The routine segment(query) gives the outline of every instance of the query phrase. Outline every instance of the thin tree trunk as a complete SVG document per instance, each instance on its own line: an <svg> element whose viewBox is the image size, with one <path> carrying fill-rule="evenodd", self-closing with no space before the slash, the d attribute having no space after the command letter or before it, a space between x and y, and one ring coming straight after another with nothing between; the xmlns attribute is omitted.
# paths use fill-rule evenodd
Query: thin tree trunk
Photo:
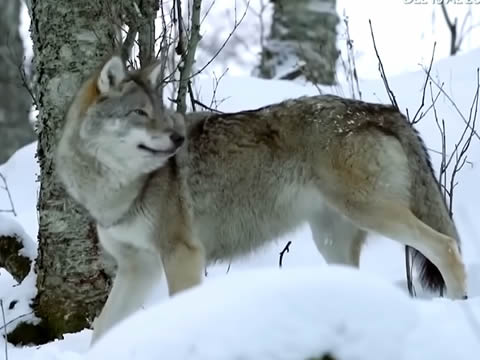
<svg viewBox="0 0 480 360"><path fill-rule="evenodd" d="M40 179L41 184L38 204L39 218L39 251L36 265L38 294L34 301L35 314L43 321L39 326L24 324L16 328L9 338L12 342L45 342L69 332L75 332L88 327L103 305L110 287L110 277L104 270L104 264L99 255L100 251L94 226L87 214L68 197L56 178L53 156L59 132L63 124L65 112L81 82L97 67L105 56L114 50L114 31L111 10L103 4L110 3L94 0L77 1L63 0L33 0L31 5L32 19L31 31L34 44L35 88L39 108L38 127L38 146L37 155L41 170Z"/></svg>
<svg viewBox="0 0 480 360"><path fill-rule="evenodd" d="M312 82L319 84L334 84L335 78L336 60L338 56L336 45L336 26L338 22L338 17L336 13L336 0L272 0L274 4L274 11L270 35L262 51L259 75L264 78L271 78L294 79L302 75Z"/></svg>
<svg viewBox="0 0 480 360"><path fill-rule="evenodd" d="M159 9L159 2L155 0L142 0L139 5L142 13L142 19L139 19L138 41L139 45L139 56L140 64L142 67L151 63L155 58L155 20L157 16L157 12Z"/></svg>
<svg viewBox="0 0 480 360"><path fill-rule="evenodd" d="M33 128L29 122L29 114L31 103L31 98L23 83L21 72L23 68L24 49L22 40L19 31L20 12L21 4L20 0L0 0L0 7L0 117L0 164L4 163L16 150L34 140Z"/></svg>

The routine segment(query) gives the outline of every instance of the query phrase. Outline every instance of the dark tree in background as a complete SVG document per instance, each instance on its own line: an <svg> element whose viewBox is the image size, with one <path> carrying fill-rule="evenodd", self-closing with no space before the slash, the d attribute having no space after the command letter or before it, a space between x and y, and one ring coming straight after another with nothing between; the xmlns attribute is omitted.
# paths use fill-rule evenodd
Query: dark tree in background
<svg viewBox="0 0 480 360"><path fill-rule="evenodd" d="M34 51L33 65L35 73L33 88L39 112L37 122L38 143L37 156L40 166L40 192L37 207L39 215L38 254L35 266L38 293L33 302L34 314L42 321L36 325L21 322L9 335L9 340L14 343L45 343L66 333L76 332L89 327L101 310L109 292L114 268L113 263L104 261L94 225L87 213L68 196L56 177L54 158L55 149L68 107L81 84L108 56L119 52L128 57L138 33L139 56L141 64L148 63L154 56L154 21L158 7L154 0L136 0L110 1L86 0L80 1L60 0L32 0L27 4L31 18L31 33ZM119 38L120 30L126 22L130 27L123 48Z"/></svg>
<svg viewBox="0 0 480 360"><path fill-rule="evenodd" d="M110 281L104 270L104 266L99 257L99 248L94 227L87 214L68 197L56 178L53 157L59 132L62 127L66 110L80 84L114 48L114 29L111 24L111 11L104 1L34 0L30 3L31 21L31 32L34 48L33 65L35 69L34 89L38 107L38 144L37 155L40 166L40 193L37 207L39 212L38 256L36 264L38 294L34 301L35 314L43 321L37 326L21 324L10 335L11 342L45 342L68 332L78 331L88 326L106 299Z"/></svg>
<svg viewBox="0 0 480 360"><path fill-rule="evenodd" d="M23 70L24 50L22 40L19 32L20 14L21 4L20 0L0 0L0 7L0 124L0 164L4 163L16 150L34 140L34 136L33 129L29 122L29 114L31 103L31 98L24 84L21 73Z"/></svg>
<svg viewBox="0 0 480 360"><path fill-rule="evenodd" d="M271 0L274 4L274 9L270 35L267 40L261 55L261 63L259 67L259 76L266 78L280 78L292 80L303 75L310 81L319 84L333 84L335 80L336 61L338 56L338 51L336 47L336 26L338 22L338 17L336 13L336 0Z"/></svg>

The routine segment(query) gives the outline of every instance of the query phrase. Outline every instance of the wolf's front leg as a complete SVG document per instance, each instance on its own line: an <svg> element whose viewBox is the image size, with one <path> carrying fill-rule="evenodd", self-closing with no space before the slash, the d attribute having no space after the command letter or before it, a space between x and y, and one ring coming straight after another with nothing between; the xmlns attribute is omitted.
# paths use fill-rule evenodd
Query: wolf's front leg
<svg viewBox="0 0 480 360"><path fill-rule="evenodd" d="M130 247L126 247L122 250L125 256L118 257L113 254L116 259L118 264L118 268L116 276L114 280L113 286L106 303L99 316L94 323L94 330L92 340L92 345L115 325L136 311L140 309L156 285L160 283L162 268L160 257L157 253Z"/></svg>

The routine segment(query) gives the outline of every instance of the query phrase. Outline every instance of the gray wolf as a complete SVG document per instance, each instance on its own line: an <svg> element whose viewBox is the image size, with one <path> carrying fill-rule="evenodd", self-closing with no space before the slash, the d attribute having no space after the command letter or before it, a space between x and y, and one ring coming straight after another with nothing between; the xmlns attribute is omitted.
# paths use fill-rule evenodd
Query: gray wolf
<svg viewBox="0 0 480 360"><path fill-rule="evenodd" d="M120 58L113 57L82 86L69 109L56 153L57 172L68 193L86 208L96 223L101 244L116 260L118 268L114 284L105 306L94 324L94 342L114 325L142 306L146 297L164 271L170 295L200 284L206 264L221 260L228 260L249 253L306 222L310 224L315 244L328 263L358 266L360 253L368 232L376 233L417 249L422 283L436 289L445 285L450 298L457 299L466 297L466 275L460 252L459 237L445 205L421 139L401 113L388 106L328 96L303 97L255 110L229 114L190 115L185 118L166 109L156 91L160 64L129 73Z"/></svg>

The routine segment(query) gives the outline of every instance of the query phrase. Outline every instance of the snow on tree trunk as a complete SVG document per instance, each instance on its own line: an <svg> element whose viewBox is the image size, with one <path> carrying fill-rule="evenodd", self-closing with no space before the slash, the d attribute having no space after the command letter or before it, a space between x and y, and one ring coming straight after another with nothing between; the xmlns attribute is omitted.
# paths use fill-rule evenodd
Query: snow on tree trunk
<svg viewBox="0 0 480 360"><path fill-rule="evenodd" d="M40 193L37 207L39 212L38 256L36 265L38 294L33 304L36 314L41 320L37 333L28 325L18 327L10 337L15 342L33 341L38 343L48 341L65 333L78 331L89 326L104 304L110 287L110 277L105 271L94 226L87 214L68 197L56 177L53 155L66 110L81 83L99 64L105 56L113 51L114 37L111 11L105 2L92 0L84 1L56 0L34 0L31 7L32 19L31 32L34 45L35 87L39 107L37 156L40 166Z"/></svg>
<svg viewBox="0 0 480 360"><path fill-rule="evenodd" d="M274 9L270 35L261 54L261 63L259 67L259 75L264 78L271 78L294 79L302 75L312 82L322 84L333 84L335 80L335 67L338 54L336 46L336 26L338 22L338 17L336 13L336 0L272 0L274 4Z"/></svg>
<svg viewBox="0 0 480 360"><path fill-rule="evenodd" d="M21 3L19 0L1 0L0 5L0 116L0 131L1 135L0 152L0 164L5 162L16 150L34 140L34 136L33 129L29 122L29 112L31 103L31 99L29 94L23 83L20 71L22 67L24 52L23 44L19 32L20 11Z"/></svg>

